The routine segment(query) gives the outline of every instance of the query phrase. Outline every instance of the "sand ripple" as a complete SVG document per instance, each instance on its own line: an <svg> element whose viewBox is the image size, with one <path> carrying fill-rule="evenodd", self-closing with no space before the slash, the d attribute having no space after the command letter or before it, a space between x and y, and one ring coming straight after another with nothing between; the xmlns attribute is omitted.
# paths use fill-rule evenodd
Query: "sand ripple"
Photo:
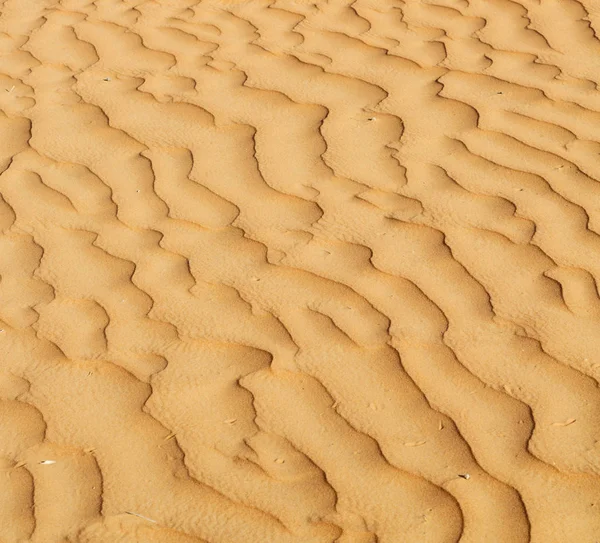
<svg viewBox="0 0 600 543"><path fill-rule="evenodd" d="M4 543L429 543L593 543L600 533L600 134L600 9L596 0L256 0L0 0L0 470L0 540Z"/></svg>

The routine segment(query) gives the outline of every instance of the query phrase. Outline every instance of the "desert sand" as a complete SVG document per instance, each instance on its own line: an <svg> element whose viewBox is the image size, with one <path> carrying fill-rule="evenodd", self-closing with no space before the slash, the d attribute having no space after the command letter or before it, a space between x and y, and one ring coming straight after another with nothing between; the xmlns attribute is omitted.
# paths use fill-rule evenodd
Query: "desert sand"
<svg viewBox="0 0 600 543"><path fill-rule="evenodd" d="M600 531L600 0L0 0L0 543L597 543Z"/></svg>

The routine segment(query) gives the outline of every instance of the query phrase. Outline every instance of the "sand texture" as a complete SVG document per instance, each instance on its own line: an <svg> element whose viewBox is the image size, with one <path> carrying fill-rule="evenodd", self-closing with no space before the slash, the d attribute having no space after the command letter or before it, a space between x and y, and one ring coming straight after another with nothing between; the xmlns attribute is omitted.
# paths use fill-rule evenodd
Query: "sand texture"
<svg viewBox="0 0 600 543"><path fill-rule="evenodd" d="M600 531L600 0L0 0L0 543L598 543Z"/></svg>

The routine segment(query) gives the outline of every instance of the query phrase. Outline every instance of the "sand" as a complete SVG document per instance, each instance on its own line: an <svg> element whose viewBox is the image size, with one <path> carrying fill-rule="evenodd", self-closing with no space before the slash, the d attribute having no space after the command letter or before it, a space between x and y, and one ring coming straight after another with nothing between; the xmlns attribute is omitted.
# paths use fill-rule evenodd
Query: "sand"
<svg viewBox="0 0 600 543"><path fill-rule="evenodd" d="M95 0L0 0L0 543L594 543L600 540L600 65L600 2L596 0Z"/></svg>

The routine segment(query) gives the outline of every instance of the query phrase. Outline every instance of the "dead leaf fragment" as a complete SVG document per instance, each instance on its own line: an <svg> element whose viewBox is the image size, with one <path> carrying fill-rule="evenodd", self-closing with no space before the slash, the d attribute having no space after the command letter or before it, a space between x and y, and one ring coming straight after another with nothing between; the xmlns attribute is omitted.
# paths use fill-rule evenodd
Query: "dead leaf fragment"
<svg viewBox="0 0 600 543"><path fill-rule="evenodd" d="M555 422L550 425L555 426L563 427L568 426L576 422L576 419L575 418L571 418L567 420L562 422Z"/></svg>
<svg viewBox="0 0 600 543"><path fill-rule="evenodd" d="M426 442L426 440L421 440L423 441L410 442L404 443L405 446L410 447L415 447L424 445Z"/></svg>

